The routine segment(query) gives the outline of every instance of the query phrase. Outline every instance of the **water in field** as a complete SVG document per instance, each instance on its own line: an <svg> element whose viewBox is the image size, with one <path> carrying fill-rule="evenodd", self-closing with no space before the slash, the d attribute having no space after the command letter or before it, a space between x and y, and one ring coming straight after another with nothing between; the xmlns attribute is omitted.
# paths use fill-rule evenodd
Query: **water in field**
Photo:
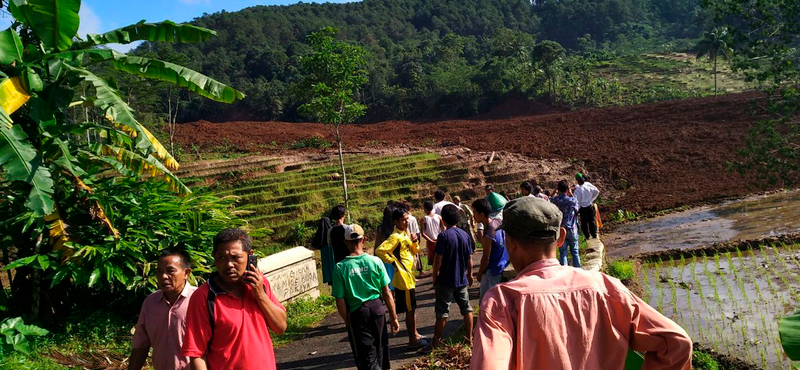
<svg viewBox="0 0 800 370"><path fill-rule="evenodd" d="M694 340L723 353L737 357L766 369L791 369L791 363L780 346L777 324L780 317L795 312L800 302L800 247L796 245L791 247L777 248L720 254L713 257L701 257L683 260L668 260L642 265L641 280L643 288L643 299L682 326Z"/></svg>
<svg viewBox="0 0 800 370"><path fill-rule="evenodd" d="M622 258L641 253L674 249L683 249L732 240L756 239L800 231L800 189L763 196L757 196L713 206L702 207L638 222L621 225L603 238L608 248L608 256L613 259Z"/></svg>

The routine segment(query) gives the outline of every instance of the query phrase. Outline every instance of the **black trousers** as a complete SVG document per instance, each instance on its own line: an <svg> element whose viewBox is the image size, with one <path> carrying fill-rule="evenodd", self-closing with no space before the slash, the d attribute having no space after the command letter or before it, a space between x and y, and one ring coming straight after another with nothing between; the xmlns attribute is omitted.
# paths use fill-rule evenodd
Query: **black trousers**
<svg viewBox="0 0 800 370"><path fill-rule="evenodd" d="M579 210L580 222L582 231L584 235L585 239L589 239L590 237L597 238L597 225L595 217L595 211L593 205L588 207L581 207Z"/></svg>
<svg viewBox="0 0 800 370"><path fill-rule="evenodd" d="M350 326L348 332L348 337L358 370L379 370L390 369L388 336L385 316L386 310L381 299L375 299L364 303L356 310L350 313Z"/></svg>

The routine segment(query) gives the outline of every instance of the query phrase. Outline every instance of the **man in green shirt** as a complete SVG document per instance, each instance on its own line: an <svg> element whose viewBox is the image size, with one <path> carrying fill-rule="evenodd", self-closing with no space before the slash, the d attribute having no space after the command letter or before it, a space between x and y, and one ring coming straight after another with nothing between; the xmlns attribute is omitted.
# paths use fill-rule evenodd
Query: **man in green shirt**
<svg viewBox="0 0 800 370"><path fill-rule="evenodd" d="M364 253L364 230L358 225L344 225L344 239L351 253L342 261L337 264L333 275L332 296L336 298L337 309L348 329L348 337L358 370L373 370L390 369L389 349L385 315L388 306L392 334L397 333L399 326L393 297L388 285L390 281L382 261L378 258ZM386 305L381 302L381 296Z"/></svg>

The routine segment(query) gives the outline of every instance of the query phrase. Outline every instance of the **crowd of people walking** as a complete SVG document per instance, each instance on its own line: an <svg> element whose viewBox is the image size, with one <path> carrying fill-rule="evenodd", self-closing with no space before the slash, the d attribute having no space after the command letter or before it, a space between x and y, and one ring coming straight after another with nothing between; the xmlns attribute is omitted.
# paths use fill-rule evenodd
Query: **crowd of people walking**
<svg viewBox="0 0 800 370"><path fill-rule="evenodd" d="M358 224L345 224L347 209L338 204L321 220L312 244L320 250L323 282L330 284L338 313L344 321L356 368L360 370L391 369L388 338L400 330L398 315L403 314L409 346L425 354L440 345L453 302L457 306L464 324L466 342L474 345L471 369L601 369L622 367L629 349L644 352L647 369L688 369L691 365L691 342L684 330L631 293L620 281L600 273L580 270L579 225L585 239L598 238L597 188L579 173L573 186L563 179L553 194L526 181L519 186L519 195L510 199L487 184L485 197L474 200L468 205L455 195L450 201L440 189L422 204L423 216L417 220L408 201L392 201L384 207L382 223L376 229L372 255L367 251L365 230ZM213 253L216 272L198 289L187 283L192 264L186 252L167 249L158 262L158 291L149 296L142 307L134 336L129 369L141 370L152 347L154 369L276 369L270 333L282 333L287 327L287 312L271 291L269 281L256 269L249 236L241 229L227 229L215 236ZM434 334L432 339L418 333L417 279L431 277L434 293ZM479 282L479 313L476 327L468 288ZM479 245L482 250L475 272L473 258ZM505 282L509 264L518 274Z"/></svg>

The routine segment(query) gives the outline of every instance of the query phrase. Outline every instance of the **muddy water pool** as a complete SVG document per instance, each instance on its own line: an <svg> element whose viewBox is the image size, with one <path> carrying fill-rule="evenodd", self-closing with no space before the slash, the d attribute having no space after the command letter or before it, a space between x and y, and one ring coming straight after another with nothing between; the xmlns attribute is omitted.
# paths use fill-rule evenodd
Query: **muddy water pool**
<svg viewBox="0 0 800 370"><path fill-rule="evenodd" d="M683 249L720 242L736 240L756 239L800 231L800 189L767 195L757 196L712 206L702 207L675 213L647 220L621 225L608 234L602 237L608 248L608 256L612 259L625 258L639 253L677 249Z"/></svg>
<svg viewBox="0 0 800 370"><path fill-rule="evenodd" d="M693 339L719 351L742 359L766 369L791 369L791 362L786 358L780 345L777 324L779 318L795 311L800 303L800 245L719 254L715 256L663 261L645 264L641 268L641 282L644 293L642 299L681 325Z"/></svg>

